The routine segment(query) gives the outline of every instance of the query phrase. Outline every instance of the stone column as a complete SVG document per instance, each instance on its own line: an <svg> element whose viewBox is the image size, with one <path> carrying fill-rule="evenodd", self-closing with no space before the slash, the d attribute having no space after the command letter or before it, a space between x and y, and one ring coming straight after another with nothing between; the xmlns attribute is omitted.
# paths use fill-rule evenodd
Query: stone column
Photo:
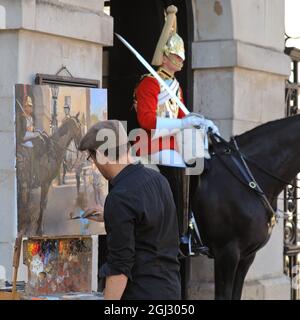
<svg viewBox="0 0 300 320"><path fill-rule="evenodd" d="M290 59L283 53L284 47L284 0L222 0L218 1L206 0L193 0L194 18L194 41L192 49L194 76L194 110L201 113L215 121L224 137L242 133L265 122L285 116L285 79L290 75ZM288 279L283 273L283 226L280 222L275 228L271 238L266 246L259 251L246 279L243 295L244 299L290 299L290 284ZM190 280L188 295L190 299L213 298L213 262L204 257L191 259L190 268Z"/></svg>
<svg viewBox="0 0 300 320"><path fill-rule="evenodd" d="M7 279L11 279L13 247L17 229L16 181L15 158L15 136L14 113L14 84L19 83L34 84L35 73L55 74L64 64L74 77L97 79L102 83L102 47L112 45L113 37L113 18L103 14L104 0L0 0L0 134L0 144L1 148L0 165L0 265L5 266Z"/></svg>

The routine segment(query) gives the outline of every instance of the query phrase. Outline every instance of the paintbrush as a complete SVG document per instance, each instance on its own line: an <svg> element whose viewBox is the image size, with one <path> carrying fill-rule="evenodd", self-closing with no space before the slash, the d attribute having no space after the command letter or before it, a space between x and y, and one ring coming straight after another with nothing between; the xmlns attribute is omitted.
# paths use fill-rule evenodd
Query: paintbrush
<svg viewBox="0 0 300 320"><path fill-rule="evenodd" d="M102 222L104 221L103 214L103 208L98 208L92 208L86 209L82 215L77 215L79 214L74 215L74 211L69 213L70 219L74 220L75 219L87 219L92 220L98 222Z"/></svg>

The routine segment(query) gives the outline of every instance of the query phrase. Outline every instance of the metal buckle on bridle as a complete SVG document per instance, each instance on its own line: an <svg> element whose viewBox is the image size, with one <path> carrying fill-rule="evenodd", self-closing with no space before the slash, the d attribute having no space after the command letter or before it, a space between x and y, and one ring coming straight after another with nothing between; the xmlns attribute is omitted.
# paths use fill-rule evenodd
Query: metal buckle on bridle
<svg viewBox="0 0 300 320"><path fill-rule="evenodd" d="M278 220L274 214L270 219L270 222L268 223L268 227L272 229L276 224L278 221Z"/></svg>
<svg viewBox="0 0 300 320"><path fill-rule="evenodd" d="M254 181L250 181L252 182L249 182L249 187L253 189L256 189L257 185Z"/></svg>

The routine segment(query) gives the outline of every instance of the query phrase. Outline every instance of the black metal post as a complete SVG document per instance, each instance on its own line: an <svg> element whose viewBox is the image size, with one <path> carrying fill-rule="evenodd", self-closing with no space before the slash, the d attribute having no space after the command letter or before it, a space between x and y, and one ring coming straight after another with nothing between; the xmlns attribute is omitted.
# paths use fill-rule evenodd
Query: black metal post
<svg viewBox="0 0 300 320"><path fill-rule="evenodd" d="M284 228L284 269L291 280L291 295L293 300L300 299L300 289L297 280L300 276L299 271L300 271L299 264L300 255L299 236L300 229L299 228L298 210L297 203L298 194L297 189L290 185L285 189L284 196L284 209L285 213ZM291 57L292 61L291 76L291 81L287 81L286 86L286 116L292 116L298 114L298 91L299 87L298 78L298 64L300 60L300 50L295 48L286 48L284 52ZM291 183L297 186L297 178L295 177Z"/></svg>

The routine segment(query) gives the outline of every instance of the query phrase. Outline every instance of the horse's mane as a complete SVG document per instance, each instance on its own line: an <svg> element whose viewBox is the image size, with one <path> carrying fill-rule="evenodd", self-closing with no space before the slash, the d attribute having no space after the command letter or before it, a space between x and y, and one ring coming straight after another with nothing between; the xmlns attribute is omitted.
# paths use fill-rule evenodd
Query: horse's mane
<svg viewBox="0 0 300 320"><path fill-rule="evenodd" d="M277 131L280 134L282 134L282 128L287 128L295 122L296 122L300 123L300 115L297 115L285 118L284 118L277 120L271 121L254 128L240 135L237 135L236 138L238 141L240 145L242 145L253 141L257 143L257 138L268 137L271 135L273 138Z"/></svg>

